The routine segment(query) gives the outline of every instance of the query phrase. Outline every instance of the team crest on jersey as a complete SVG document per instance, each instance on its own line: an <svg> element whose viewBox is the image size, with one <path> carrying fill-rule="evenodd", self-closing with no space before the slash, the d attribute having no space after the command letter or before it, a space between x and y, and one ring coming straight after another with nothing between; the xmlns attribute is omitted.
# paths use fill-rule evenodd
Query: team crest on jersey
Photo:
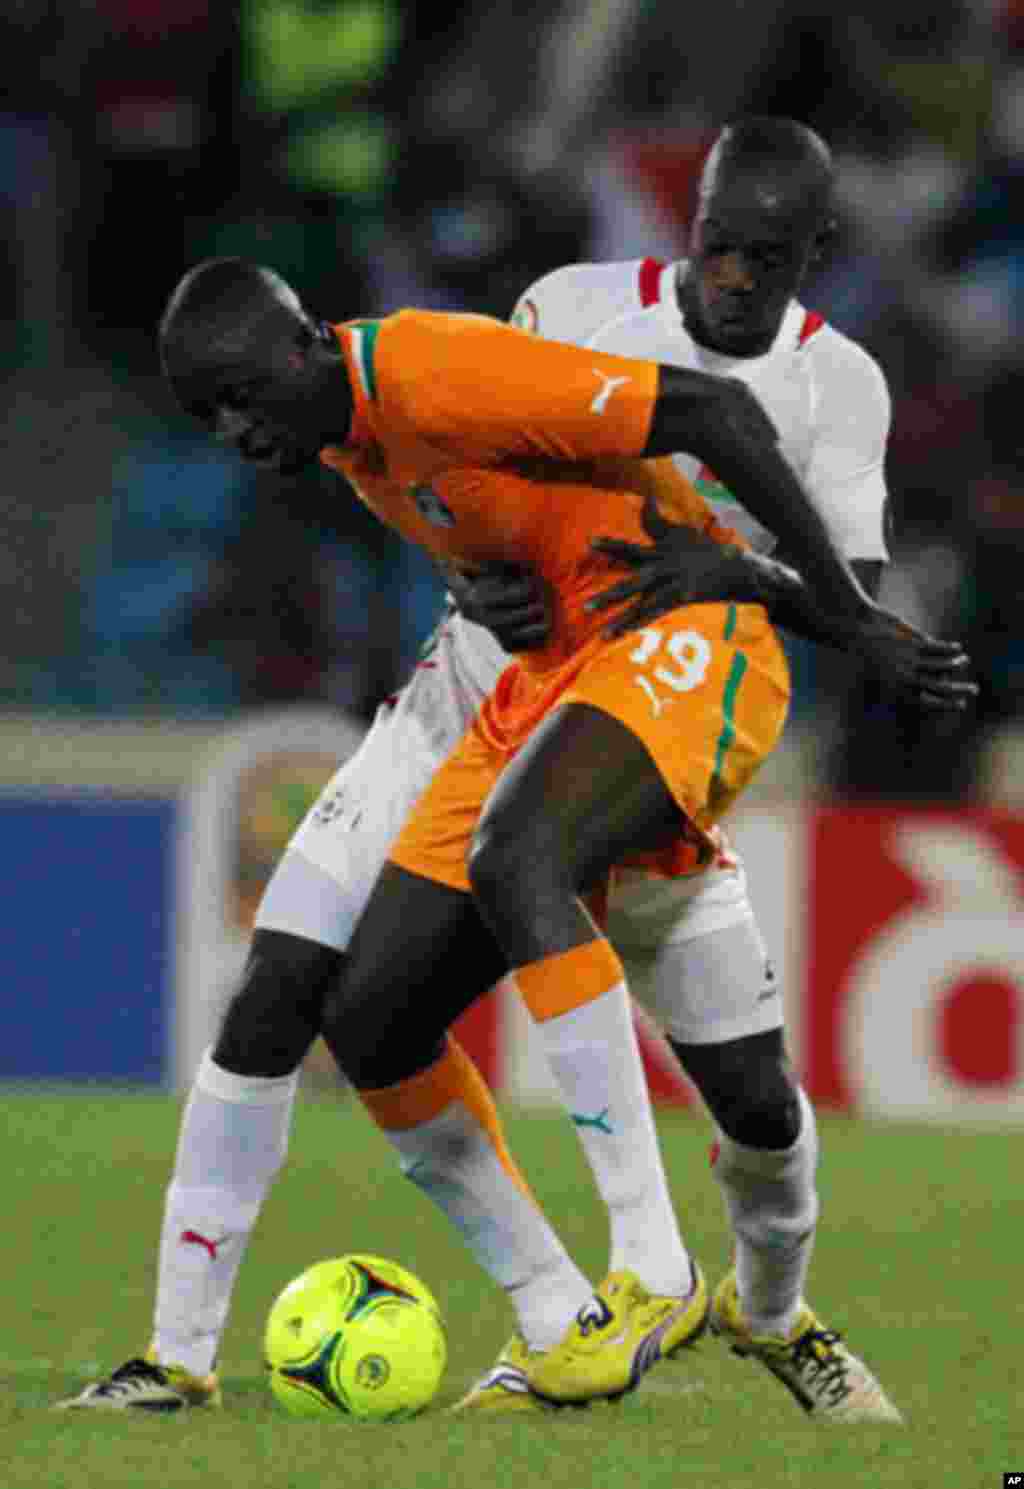
<svg viewBox="0 0 1024 1489"><path fill-rule="evenodd" d="M531 299L525 298L518 303L511 317L511 325L535 335L539 324L539 317L536 305Z"/></svg>
<svg viewBox="0 0 1024 1489"><path fill-rule="evenodd" d="M450 508L429 483L419 483L410 486L410 493L420 514L432 525L440 527L451 527L455 525L455 517Z"/></svg>
<svg viewBox="0 0 1024 1489"><path fill-rule="evenodd" d="M726 507L734 507L740 505L732 493L707 465L702 464L694 480L694 485L699 494L707 501Z"/></svg>

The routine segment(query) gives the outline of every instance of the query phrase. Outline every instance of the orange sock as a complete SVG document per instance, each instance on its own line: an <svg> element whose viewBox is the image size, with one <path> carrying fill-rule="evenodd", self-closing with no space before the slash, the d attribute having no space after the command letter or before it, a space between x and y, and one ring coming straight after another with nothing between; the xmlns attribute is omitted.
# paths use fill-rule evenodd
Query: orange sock
<svg viewBox="0 0 1024 1489"><path fill-rule="evenodd" d="M534 1019L541 1023L572 1011L600 996L614 986L624 982L624 971L621 961L608 941L601 936L564 952L551 955L515 970L515 978L524 1001Z"/></svg>
<svg viewBox="0 0 1024 1489"><path fill-rule="evenodd" d="M452 1102L460 1101L486 1133L502 1166L523 1193L532 1197L528 1184L508 1150L493 1097L474 1063L450 1033L444 1052L435 1063L406 1080L384 1088L358 1090L357 1094L377 1125L387 1131L406 1131L439 1116Z"/></svg>

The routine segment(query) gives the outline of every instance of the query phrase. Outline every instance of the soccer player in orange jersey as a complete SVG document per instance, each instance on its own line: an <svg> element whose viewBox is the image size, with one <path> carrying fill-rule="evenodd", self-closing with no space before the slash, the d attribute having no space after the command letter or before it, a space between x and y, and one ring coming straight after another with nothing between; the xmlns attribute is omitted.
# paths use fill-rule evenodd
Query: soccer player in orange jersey
<svg viewBox="0 0 1024 1489"><path fill-rule="evenodd" d="M173 296L160 331L165 370L183 405L247 458L284 471L317 459L342 473L374 512L443 561L469 566L504 560L530 563L552 589L553 627L546 645L515 660L406 823L360 922L339 975L315 987L279 988L266 1018L250 1017L244 1041L224 1038L215 1053L227 1088L235 1073L270 1085L289 1077L319 1032L417 1183L450 1216L483 1266L500 1282L528 1256L526 1276L563 1303L565 1334L548 1349L516 1341L498 1366L525 1404L618 1395L703 1326L708 1302L700 1273L651 1279L616 1272L592 1296L535 1205L502 1140L491 1100L447 1030L456 1015L511 968L535 1020L600 1190L611 1209L637 1197L660 1211L670 1208L619 962L583 900L614 864L637 854L669 854L674 865L700 866L712 850L712 827L778 739L789 689L782 652L762 604L677 605L656 624L609 642L591 605L612 571L589 545L593 533L642 542L645 512L722 537L694 489L650 459L684 448L705 458L802 563L806 596L827 630L899 684L926 688L951 707L963 700L959 649L924 637L873 606L857 585L777 447L772 426L743 385L683 370L540 342L488 318L404 311L379 321L321 324L272 272L235 260L213 260L188 274Z"/></svg>

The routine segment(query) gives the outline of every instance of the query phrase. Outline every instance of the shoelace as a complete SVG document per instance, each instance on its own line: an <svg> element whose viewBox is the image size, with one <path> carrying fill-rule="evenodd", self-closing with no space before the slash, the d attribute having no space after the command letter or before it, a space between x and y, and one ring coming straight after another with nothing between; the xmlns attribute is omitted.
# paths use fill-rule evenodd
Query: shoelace
<svg viewBox="0 0 1024 1489"><path fill-rule="evenodd" d="M140 1358L129 1361L114 1371L108 1379L96 1387L96 1395L113 1396L129 1393L147 1384L167 1385L167 1379L164 1371L159 1367L146 1360Z"/></svg>
<svg viewBox="0 0 1024 1489"><path fill-rule="evenodd" d="M851 1389L847 1379L848 1361L833 1347L840 1342L840 1334L830 1330L809 1330L791 1345L791 1358L796 1369L815 1390L827 1395L833 1406L841 1402Z"/></svg>

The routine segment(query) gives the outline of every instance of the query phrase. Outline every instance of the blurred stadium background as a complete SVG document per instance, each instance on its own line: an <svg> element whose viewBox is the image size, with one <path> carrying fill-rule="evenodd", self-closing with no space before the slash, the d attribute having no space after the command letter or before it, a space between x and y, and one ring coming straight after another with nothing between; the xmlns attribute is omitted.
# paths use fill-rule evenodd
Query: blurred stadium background
<svg viewBox="0 0 1024 1489"><path fill-rule="evenodd" d="M1019 0L856 0L839 10L798 0L726 0L701 8L660 0L527 0L440 7L399 0L18 0L0 13L0 205L6 302L0 328L5 453L0 501L0 736L9 1030L0 1050L0 1079L180 1083L188 1077L244 948L246 925L270 866L318 786L401 677L435 614L441 590L425 561L380 530L327 474L283 483L239 470L183 424L158 380L153 327L179 273L207 253L236 252L274 264L332 317L421 304L507 314L524 285L545 269L574 259L682 255L697 171L714 130L741 111L792 114L829 138L840 165L840 237L803 298L879 357L895 395L889 474L897 523L888 599L936 631L965 638L983 686L978 708L962 720L919 720L889 705L837 660L793 647L797 698L786 742L735 824L760 912L788 994L796 1055L821 1104L894 1116L1008 1120L1024 1113L1024 626L1024 479L1020 409L1024 375L1024 7ZM544 1086L513 1008L499 1005L476 1016L475 1046L504 1095L539 1098ZM684 1101L650 1044L650 1073L661 1095Z"/></svg>

